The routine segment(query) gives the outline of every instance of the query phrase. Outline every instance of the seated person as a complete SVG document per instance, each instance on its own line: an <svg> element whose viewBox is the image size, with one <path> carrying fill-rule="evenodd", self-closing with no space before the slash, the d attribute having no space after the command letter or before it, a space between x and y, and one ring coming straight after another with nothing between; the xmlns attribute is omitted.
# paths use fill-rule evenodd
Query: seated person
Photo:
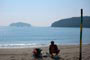
<svg viewBox="0 0 90 60"><path fill-rule="evenodd" d="M41 50L42 51L40 48L35 48L33 51L33 57L36 58L42 58Z"/></svg>
<svg viewBox="0 0 90 60"><path fill-rule="evenodd" d="M58 55L60 50L58 50L58 48L56 44L54 44L54 41L51 41L51 45L49 47L49 52L52 58L54 56L55 55L53 54Z"/></svg>

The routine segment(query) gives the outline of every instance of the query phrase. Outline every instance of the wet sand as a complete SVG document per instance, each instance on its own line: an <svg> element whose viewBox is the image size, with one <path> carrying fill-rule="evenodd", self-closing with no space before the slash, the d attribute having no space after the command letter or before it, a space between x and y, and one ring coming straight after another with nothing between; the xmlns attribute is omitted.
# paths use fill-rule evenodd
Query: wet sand
<svg viewBox="0 0 90 60"><path fill-rule="evenodd" d="M35 48L0 48L0 60L34 60L36 59L33 59L32 54L32 50ZM60 51L59 55L60 59L61 60L79 60L79 46L77 45L64 45L60 46L62 45L57 46L59 47ZM86 45L83 45L82 54L82 60L90 60L90 44ZM41 47L41 48L43 51L44 52L48 52L48 47ZM54 60L52 58L48 57L45 58L45 57L42 59L40 60ZM43 52L43 54L44 54L44 53Z"/></svg>

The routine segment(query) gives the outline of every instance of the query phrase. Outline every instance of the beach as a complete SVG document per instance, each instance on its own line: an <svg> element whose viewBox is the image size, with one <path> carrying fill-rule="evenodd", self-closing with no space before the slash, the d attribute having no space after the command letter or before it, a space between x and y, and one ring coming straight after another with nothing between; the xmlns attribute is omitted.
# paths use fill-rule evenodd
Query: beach
<svg viewBox="0 0 90 60"><path fill-rule="evenodd" d="M0 48L0 60L34 60L32 54L32 52L34 48ZM79 60L79 45L58 45L59 50L60 48L60 53L59 54L60 60ZM90 44L85 44L87 45L83 45L82 52L82 60L90 60ZM49 52L48 51L49 47L38 47L41 48L43 52ZM54 60L52 58L48 57L42 57L44 58L40 60ZM44 54L45 53L43 53L43 54Z"/></svg>

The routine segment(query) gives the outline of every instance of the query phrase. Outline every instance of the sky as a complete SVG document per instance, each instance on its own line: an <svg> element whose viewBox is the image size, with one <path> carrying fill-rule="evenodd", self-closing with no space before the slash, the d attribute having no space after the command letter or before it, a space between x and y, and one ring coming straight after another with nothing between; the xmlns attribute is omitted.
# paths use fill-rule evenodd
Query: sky
<svg viewBox="0 0 90 60"><path fill-rule="evenodd" d="M52 23L61 19L69 18L72 17L76 17L80 16L80 9L82 8L84 11L84 16L90 16L90 0L0 0L0 26L7 26L12 23L19 22L23 22L31 24L32 26L43 27L47 27L51 26Z"/></svg>

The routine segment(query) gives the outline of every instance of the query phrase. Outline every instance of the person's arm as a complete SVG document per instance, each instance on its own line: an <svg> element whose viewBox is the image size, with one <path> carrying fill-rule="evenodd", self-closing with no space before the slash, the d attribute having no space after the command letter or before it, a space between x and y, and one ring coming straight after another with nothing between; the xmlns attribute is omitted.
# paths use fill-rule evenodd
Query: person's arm
<svg viewBox="0 0 90 60"><path fill-rule="evenodd" d="M56 44L56 55L58 55L60 51L57 46Z"/></svg>
<svg viewBox="0 0 90 60"><path fill-rule="evenodd" d="M49 52L51 55L51 44L49 47Z"/></svg>
<svg viewBox="0 0 90 60"><path fill-rule="evenodd" d="M55 44L55 49L58 50L57 44L56 46Z"/></svg>

